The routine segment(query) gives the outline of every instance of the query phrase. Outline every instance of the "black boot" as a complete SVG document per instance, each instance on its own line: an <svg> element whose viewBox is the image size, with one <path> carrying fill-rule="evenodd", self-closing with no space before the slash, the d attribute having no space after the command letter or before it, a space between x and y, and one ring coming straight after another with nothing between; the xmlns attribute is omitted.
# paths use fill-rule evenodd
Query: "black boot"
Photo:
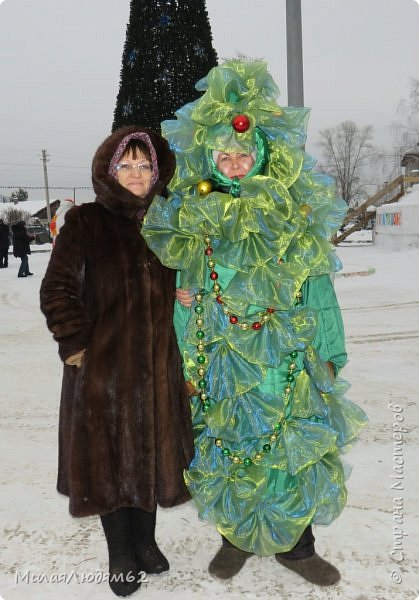
<svg viewBox="0 0 419 600"><path fill-rule="evenodd" d="M150 513L138 508L131 508L130 511L132 531L137 560L140 570L150 574L158 574L163 572L169 570L169 563L156 544L155 537L156 511Z"/></svg>
<svg viewBox="0 0 419 600"><path fill-rule="evenodd" d="M131 535L130 508L121 508L113 512L100 517L107 542L109 558L109 586L114 593L119 596L128 596L137 590L141 584L141 580Z"/></svg>

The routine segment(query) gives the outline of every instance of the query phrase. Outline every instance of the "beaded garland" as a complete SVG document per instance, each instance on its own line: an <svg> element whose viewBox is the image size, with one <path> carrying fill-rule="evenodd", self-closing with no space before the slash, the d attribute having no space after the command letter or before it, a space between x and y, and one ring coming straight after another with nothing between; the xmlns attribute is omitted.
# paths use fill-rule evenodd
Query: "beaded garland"
<svg viewBox="0 0 419 600"><path fill-rule="evenodd" d="M207 360L204 341L205 335L203 314L205 309L202 304L203 296L207 293L204 288L195 295L196 304L194 310L197 316L196 321L198 328L196 335L198 339L197 348L198 352L197 361L198 366L197 373L199 377L198 385L202 411L206 413L210 408L211 400L206 392L207 382L205 378L206 373L205 364ZM266 443L251 457L242 458L225 446L222 439L216 437L215 444L225 457L229 458L233 464L249 467L254 463L259 464L263 457L271 452L273 443L278 440L280 432L285 420L284 416L274 427L273 431L267 436L270 441ZM215 269L216 264L213 257L213 252L210 236L204 235L205 248L204 253L207 258L207 265L210 270L210 278L214 282L211 295L219 304L223 304L221 296L221 287L218 282L218 275ZM259 320L250 325L246 322L242 322L224 306L223 311L229 318L230 323L239 327L243 330L250 330L258 331L270 320L271 315L275 312L273 308L268 308L264 311L259 313ZM294 351L289 354L290 360L286 379L287 383L283 390L285 406L287 405L295 382L294 372L297 366L295 361L298 355L298 351ZM300 305L302 301L302 294L300 290L296 296L296 305Z"/></svg>

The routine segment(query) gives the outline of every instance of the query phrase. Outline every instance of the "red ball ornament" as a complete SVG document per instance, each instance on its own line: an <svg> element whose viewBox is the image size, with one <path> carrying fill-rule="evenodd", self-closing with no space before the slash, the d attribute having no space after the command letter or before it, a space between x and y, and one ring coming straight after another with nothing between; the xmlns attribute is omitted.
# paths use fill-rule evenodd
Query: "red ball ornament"
<svg viewBox="0 0 419 600"><path fill-rule="evenodd" d="M262 326L260 322L254 322L252 325L252 329L255 330L260 330Z"/></svg>
<svg viewBox="0 0 419 600"><path fill-rule="evenodd" d="M218 274L214 271L210 273L210 279L214 281L218 279Z"/></svg>
<svg viewBox="0 0 419 600"><path fill-rule="evenodd" d="M231 315L229 319L231 324L237 324L238 322L238 317L234 315Z"/></svg>
<svg viewBox="0 0 419 600"><path fill-rule="evenodd" d="M223 304L223 301L220 295L217 295L216 299L217 303L222 304Z"/></svg>
<svg viewBox="0 0 419 600"><path fill-rule="evenodd" d="M241 115L236 115L232 120L232 125L235 131L239 133L243 133L249 129L250 125L250 121L248 117L244 114L239 114Z"/></svg>
<svg viewBox="0 0 419 600"><path fill-rule="evenodd" d="M204 251L205 255L210 256L213 254L213 250L212 247L207 247Z"/></svg>

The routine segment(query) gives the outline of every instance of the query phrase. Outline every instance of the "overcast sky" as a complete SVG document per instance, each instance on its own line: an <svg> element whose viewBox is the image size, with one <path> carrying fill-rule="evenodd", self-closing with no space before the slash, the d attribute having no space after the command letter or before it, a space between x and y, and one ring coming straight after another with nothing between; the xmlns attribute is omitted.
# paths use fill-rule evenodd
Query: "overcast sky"
<svg viewBox="0 0 419 600"><path fill-rule="evenodd" d="M90 186L90 164L94 151L110 131L118 88L122 54L129 11L130 0L0 0L0 186L43 186L41 151L44 147L49 153L48 173L50 186ZM374 125L376 143L393 152L395 148L390 126L396 120L399 101L408 97L411 78L419 78L419 6L417 0L302 0L305 105L312 108L307 150L318 157L318 130L351 119L361 126ZM207 0L214 44L220 59L234 57L239 53L267 60L271 72L281 91L280 103L287 104L286 75L285 0ZM51 191L52 197L72 197L72 191ZM42 196L42 192L30 192L31 200ZM8 195L10 190L0 189L0 194Z"/></svg>

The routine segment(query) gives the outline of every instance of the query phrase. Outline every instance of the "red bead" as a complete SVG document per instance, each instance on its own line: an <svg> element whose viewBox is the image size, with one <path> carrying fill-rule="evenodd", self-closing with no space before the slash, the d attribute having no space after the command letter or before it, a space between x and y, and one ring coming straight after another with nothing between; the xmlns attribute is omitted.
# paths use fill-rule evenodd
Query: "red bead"
<svg viewBox="0 0 419 600"><path fill-rule="evenodd" d="M230 319L230 323L235 324L239 323L238 322L238 317L234 315L231 315L229 321Z"/></svg>
<svg viewBox="0 0 419 600"><path fill-rule="evenodd" d="M218 279L218 274L214 271L210 273L210 279L214 281Z"/></svg>
<svg viewBox="0 0 419 600"><path fill-rule="evenodd" d="M262 326L263 325L259 322L254 322L251 327L252 327L252 329L256 330L260 330Z"/></svg>
<svg viewBox="0 0 419 600"><path fill-rule="evenodd" d="M250 121L248 117L244 114L242 114L235 116L232 120L232 125L235 130L239 133L242 133L248 130L250 126Z"/></svg>
<svg viewBox="0 0 419 600"><path fill-rule="evenodd" d="M216 299L217 303L222 304L223 304L223 301L220 295L217 295Z"/></svg>
<svg viewBox="0 0 419 600"><path fill-rule="evenodd" d="M271 314L275 312L275 309L271 308L268 308L266 309L269 314Z"/></svg>
<svg viewBox="0 0 419 600"><path fill-rule="evenodd" d="M207 247L205 250L205 254L208 256L212 255L213 253L213 248L211 247Z"/></svg>

